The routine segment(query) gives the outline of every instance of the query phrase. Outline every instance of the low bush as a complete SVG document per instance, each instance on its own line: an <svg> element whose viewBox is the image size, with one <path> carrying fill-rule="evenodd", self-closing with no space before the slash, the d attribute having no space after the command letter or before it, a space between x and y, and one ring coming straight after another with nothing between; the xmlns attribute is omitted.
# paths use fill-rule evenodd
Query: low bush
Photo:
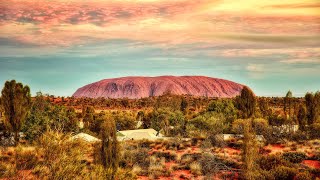
<svg viewBox="0 0 320 180"><path fill-rule="evenodd" d="M284 159L279 156L275 155L268 155L266 156L262 156L259 158L257 162L261 169L266 170L268 171L273 169L277 167L278 166L289 166L290 163Z"/></svg>
<svg viewBox="0 0 320 180"><path fill-rule="evenodd" d="M15 176L17 173L17 169L16 169L14 164L1 162L0 165L0 178L9 178Z"/></svg>
<svg viewBox="0 0 320 180"><path fill-rule="evenodd" d="M305 172L300 172L296 175L295 180L310 180L314 179L312 175L307 171L303 171Z"/></svg>
<svg viewBox="0 0 320 180"><path fill-rule="evenodd" d="M144 148L149 148L151 144L155 143L149 140L144 139L137 142L137 143L139 147Z"/></svg>
<svg viewBox="0 0 320 180"><path fill-rule="evenodd" d="M296 169L284 166L280 166L272 170L273 175L275 179L276 180L290 180L294 179L295 175L297 174L297 170Z"/></svg>
<svg viewBox="0 0 320 180"><path fill-rule="evenodd" d="M282 158L290 162L295 163L300 163L307 158L306 154L301 152L287 152L282 154Z"/></svg>
<svg viewBox="0 0 320 180"><path fill-rule="evenodd" d="M174 151L156 151L151 155L155 155L155 156L160 158L163 157L165 158L166 162L172 161L176 159L177 155Z"/></svg>
<svg viewBox="0 0 320 180"><path fill-rule="evenodd" d="M151 157L150 158L150 164L148 170L150 180L151 179L155 179L159 177L160 176L169 176L170 174L170 172L166 170L164 162L161 162L158 157L153 156Z"/></svg>
<svg viewBox="0 0 320 180"><path fill-rule="evenodd" d="M148 167L150 163L149 159L150 155L148 154L149 150L146 148L138 148L136 149L124 149L122 153L122 155L119 162L120 166L126 168L124 167L132 168L133 165L137 165L144 169Z"/></svg>
<svg viewBox="0 0 320 180"><path fill-rule="evenodd" d="M216 174L220 169L224 169L227 167L222 163L213 155L208 153L204 153L201 158L200 158L198 162L199 162L202 168L202 174L205 175L211 175Z"/></svg>
<svg viewBox="0 0 320 180"><path fill-rule="evenodd" d="M116 173L115 178L115 179L120 180L136 180L137 178L136 174L132 171L128 169L119 168ZM91 177L90 179L92 179Z"/></svg>
<svg viewBox="0 0 320 180"><path fill-rule="evenodd" d="M81 179L86 173L86 162L83 160L86 158L87 150L86 146L89 147L85 143L79 140L71 140L70 136L57 132L52 131L48 131L40 138L39 142L39 146L38 153L43 156L43 161L36 166L34 173L41 179L45 178L52 179Z"/></svg>
<svg viewBox="0 0 320 180"><path fill-rule="evenodd" d="M36 151L32 150L23 150L22 147L18 147L16 148L17 152L17 169L20 170L29 169L33 169L36 165L38 161L38 159L36 155Z"/></svg>
<svg viewBox="0 0 320 180"><path fill-rule="evenodd" d="M201 165L197 162L192 162L190 165L190 170L193 175L198 176L202 174L201 169L202 171Z"/></svg>

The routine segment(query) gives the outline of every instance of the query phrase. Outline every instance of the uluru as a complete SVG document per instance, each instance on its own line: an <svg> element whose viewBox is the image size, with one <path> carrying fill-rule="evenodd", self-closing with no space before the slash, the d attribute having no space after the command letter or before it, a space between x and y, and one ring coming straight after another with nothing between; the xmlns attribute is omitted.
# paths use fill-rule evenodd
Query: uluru
<svg viewBox="0 0 320 180"><path fill-rule="evenodd" d="M75 97L82 97L97 98L101 97L108 98L127 98L134 99L155 96L159 96L169 92L169 93L177 95L190 95L194 96L215 97L220 97L225 98L234 97L239 95L244 85L240 84L227 80L217 78L202 76L158 76L154 77L134 76L128 76L130 77L125 77L106 79L86 85L78 89L73 95Z"/></svg>

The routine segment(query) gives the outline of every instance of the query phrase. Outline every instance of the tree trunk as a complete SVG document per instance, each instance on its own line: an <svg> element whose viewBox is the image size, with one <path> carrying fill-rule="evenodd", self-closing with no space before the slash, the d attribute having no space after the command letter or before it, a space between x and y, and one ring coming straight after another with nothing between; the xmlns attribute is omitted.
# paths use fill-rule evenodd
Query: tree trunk
<svg viewBox="0 0 320 180"><path fill-rule="evenodd" d="M14 142L15 140L14 145L17 146L19 142L19 138L18 133L20 132L16 131L14 133Z"/></svg>

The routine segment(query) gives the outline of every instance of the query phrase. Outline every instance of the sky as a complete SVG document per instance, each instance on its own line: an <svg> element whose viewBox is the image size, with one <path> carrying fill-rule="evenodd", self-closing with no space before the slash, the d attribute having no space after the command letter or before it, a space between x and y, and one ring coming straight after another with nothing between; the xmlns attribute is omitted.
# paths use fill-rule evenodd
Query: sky
<svg viewBox="0 0 320 180"><path fill-rule="evenodd" d="M190 75L201 75L226 79L247 85L259 96L284 96L289 89L296 96L302 96L307 92L314 92L320 89L320 0L243 0L239 1L229 0L94 0L0 0L0 88L2 89L4 81L14 79L30 86L33 95L38 91L59 96L71 96L79 87L102 79L127 76Z"/></svg>

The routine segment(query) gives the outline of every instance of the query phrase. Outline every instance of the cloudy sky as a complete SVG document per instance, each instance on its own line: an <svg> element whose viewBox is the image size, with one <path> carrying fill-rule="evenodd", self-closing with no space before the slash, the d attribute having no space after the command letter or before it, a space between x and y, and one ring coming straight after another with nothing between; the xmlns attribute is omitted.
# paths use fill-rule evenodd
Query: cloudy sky
<svg viewBox="0 0 320 180"><path fill-rule="evenodd" d="M306 92L320 90L320 1L316 0L208 0L107 0L7 0L0 2L0 89L6 80L15 79L29 85L33 93L40 91L51 94L63 96L71 96L76 89L86 84L107 78L140 75L146 76L167 75L202 75L227 79L250 86L258 96L277 96L284 95L289 89L293 91L294 95L302 95Z"/></svg>

